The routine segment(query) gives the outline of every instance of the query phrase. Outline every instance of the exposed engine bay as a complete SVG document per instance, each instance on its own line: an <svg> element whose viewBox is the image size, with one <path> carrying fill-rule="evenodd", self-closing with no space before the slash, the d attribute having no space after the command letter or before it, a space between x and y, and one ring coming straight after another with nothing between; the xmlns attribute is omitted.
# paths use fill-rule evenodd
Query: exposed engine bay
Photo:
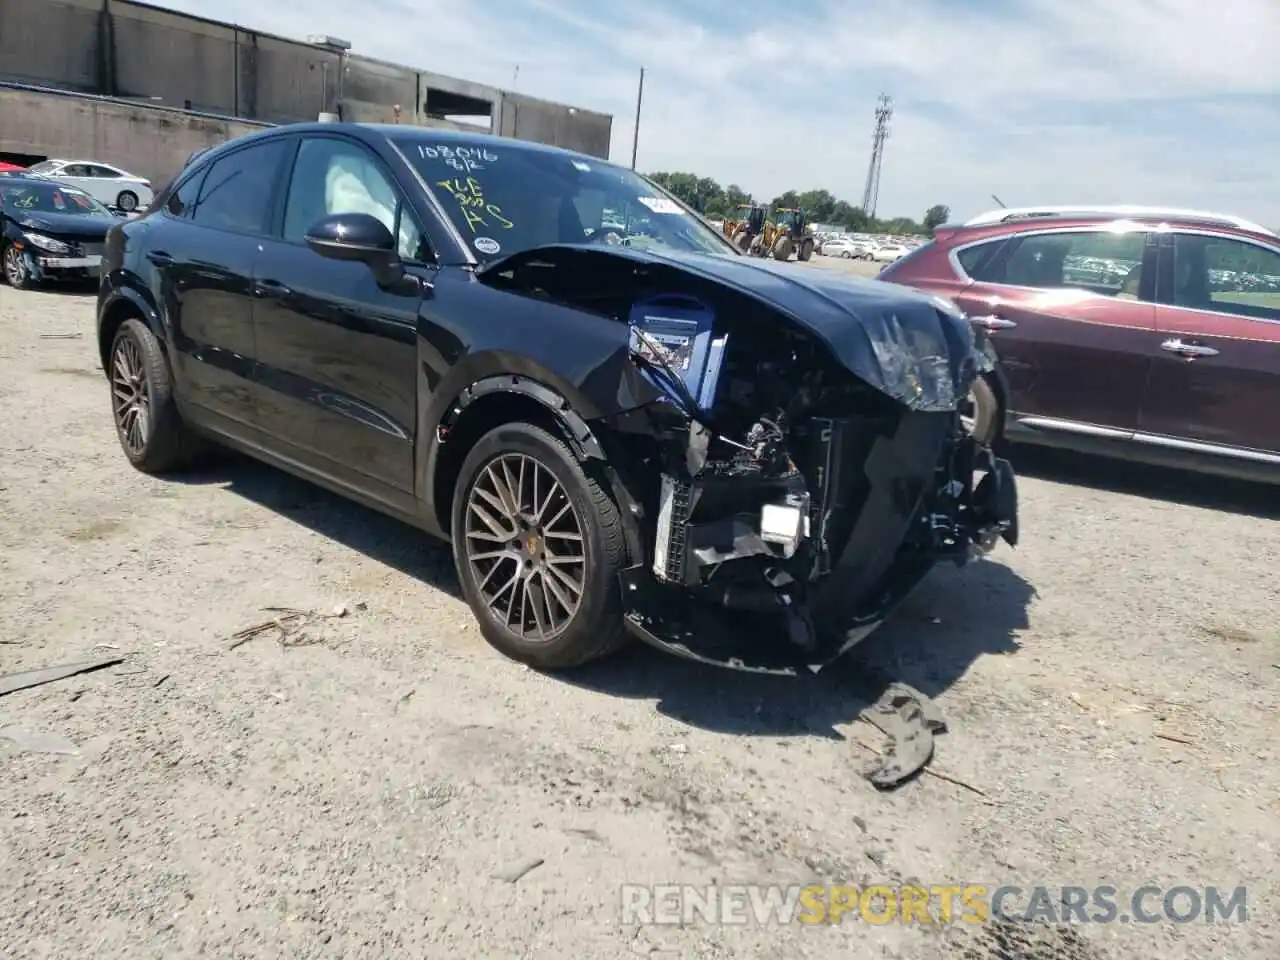
<svg viewBox="0 0 1280 960"><path fill-rule="evenodd" d="M931 344L912 332L917 357L903 357L888 344L869 343L870 360L899 377L894 394L855 375L828 342L767 305L674 273L675 283L659 285L665 271L641 271L555 288L555 273L540 273L537 294L627 323L629 360L661 397L609 419L597 432L641 519L645 560L624 573L624 600L632 632L673 653L743 669L792 673L798 665L818 669L867 635L940 559L962 564L1003 538L1012 544L1017 540L1015 483L1011 467L964 431L957 408L978 371L967 321L939 315L930 322L945 334ZM955 392L913 407L898 397L927 393L928 375ZM895 317L885 317L881 326L906 326Z"/></svg>

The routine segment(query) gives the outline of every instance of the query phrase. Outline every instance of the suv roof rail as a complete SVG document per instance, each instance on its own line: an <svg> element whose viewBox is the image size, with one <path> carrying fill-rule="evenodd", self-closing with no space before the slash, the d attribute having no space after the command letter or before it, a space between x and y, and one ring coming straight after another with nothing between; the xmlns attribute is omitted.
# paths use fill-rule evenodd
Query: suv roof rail
<svg viewBox="0 0 1280 960"><path fill-rule="evenodd" d="M964 226L983 226L1019 220L1081 217L1104 217L1154 219L1164 218L1231 227L1276 237L1276 232L1257 223L1236 216L1193 209L1134 205L1057 205L1036 207L1001 208L985 212L966 221Z"/></svg>

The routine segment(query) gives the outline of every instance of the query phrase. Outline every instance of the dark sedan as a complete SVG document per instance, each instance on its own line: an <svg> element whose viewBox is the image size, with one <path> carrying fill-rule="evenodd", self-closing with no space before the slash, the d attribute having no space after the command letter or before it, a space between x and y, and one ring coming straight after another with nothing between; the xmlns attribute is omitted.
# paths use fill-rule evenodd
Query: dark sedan
<svg viewBox="0 0 1280 960"><path fill-rule="evenodd" d="M121 221L110 210L84 192L37 176L9 173L0 175L0 220L3 230L0 240L0 261L6 281L15 288L24 289L50 279L90 279L98 276L107 231Z"/></svg>
<svg viewBox="0 0 1280 960"><path fill-rule="evenodd" d="M635 173L586 156L518 141L404 127L321 124L275 128L221 145L195 158L145 215L110 233L99 300L99 343L121 447L137 469L160 473L188 463L208 439L227 444L451 541L462 589L490 643L513 658L544 668L569 667L608 653L631 634L680 655L741 668L786 673L827 663L873 629L939 560L963 563L1001 539L1017 540L1013 471L965 430L958 407L990 359L952 303L902 289L747 259L691 211Z"/></svg>

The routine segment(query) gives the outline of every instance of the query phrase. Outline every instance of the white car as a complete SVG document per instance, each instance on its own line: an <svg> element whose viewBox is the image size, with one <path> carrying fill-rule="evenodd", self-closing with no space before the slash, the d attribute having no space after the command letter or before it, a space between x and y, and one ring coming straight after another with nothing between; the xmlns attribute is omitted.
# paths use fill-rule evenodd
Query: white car
<svg viewBox="0 0 1280 960"><path fill-rule="evenodd" d="M37 164L30 168L29 172L65 182L91 195L102 204L130 213L146 207L151 203L154 194L151 184L147 179L133 175L116 167L96 161L50 159Z"/></svg>
<svg viewBox="0 0 1280 960"><path fill-rule="evenodd" d="M899 244L889 244L887 245L879 246L871 251L871 259L875 262L886 263L893 262L905 256L911 252L906 246Z"/></svg>
<svg viewBox="0 0 1280 960"><path fill-rule="evenodd" d="M841 238L824 241L821 251L823 255L847 259L860 258L867 256L870 251L867 243Z"/></svg>

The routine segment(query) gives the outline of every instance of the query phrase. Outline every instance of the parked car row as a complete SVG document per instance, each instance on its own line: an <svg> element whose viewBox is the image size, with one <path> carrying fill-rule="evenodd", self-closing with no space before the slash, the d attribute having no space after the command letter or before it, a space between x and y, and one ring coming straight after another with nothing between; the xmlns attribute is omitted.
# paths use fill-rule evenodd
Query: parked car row
<svg viewBox="0 0 1280 960"><path fill-rule="evenodd" d="M849 259L856 259L882 263L890 263L907 255L925 241L919 237L895 237L848 233L821 233L816 235L816 249L821 255Z"/></svg>
<svg viewBox="0 0 1280 960"><path fill-rule="evenodd" d="M1063 447L1262 480L1280 480L1280 272L1280 236L1265 227L1229 215L1136 207L1064 208L991 211L960 226L939 227L932 242L885 269L879 278L950 298L969 315L972 325L990 334L1001 363L975 392L978 428L990 442L1003 430L1008 440Z"/></svg>
<svg viewBox="0 0 1280 960"><path fill-rule="evenodd" d="M77 188L95 198L102 205L129 213L145 208L152 202L154 192L150 181L115 166L97 161L81 160L49 159L25 168L15 164L0 162L0 172L24 172L57 180Z"/></svg>

